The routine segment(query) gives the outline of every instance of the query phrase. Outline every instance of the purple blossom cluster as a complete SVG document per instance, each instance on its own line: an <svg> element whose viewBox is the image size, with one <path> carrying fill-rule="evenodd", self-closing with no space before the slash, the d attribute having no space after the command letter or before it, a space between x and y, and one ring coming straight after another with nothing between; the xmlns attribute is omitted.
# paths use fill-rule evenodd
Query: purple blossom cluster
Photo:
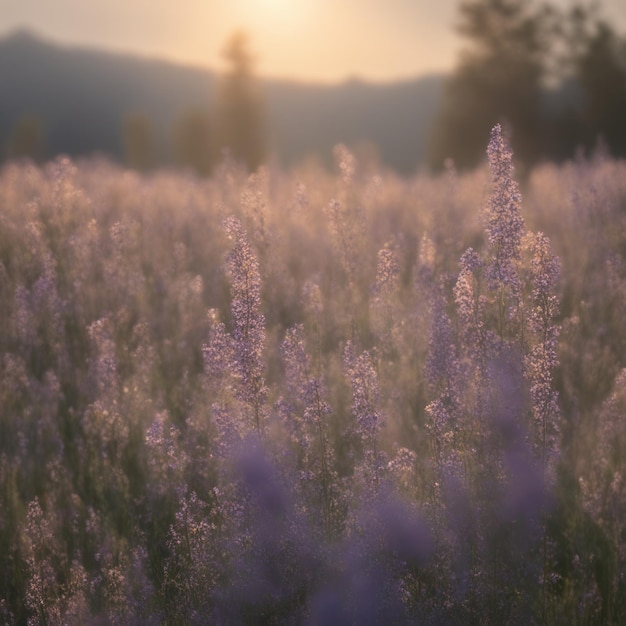
<svg viewBox="0 0 626 626"><path fill-rule="evenodd" d="M521 214L521 195L518 184L513 177L513 155L504 138L501 126L497 124L492 130L487 151L488 160L491 174L492 191L485 209L486 228L491 252L491 257L487 272L487 276L493 289L510 288L512 298L517 298L520 287L518 274L515 266L520 256L520 247L524 229L524 221Z"/></svg>
<svg viewBox="0 0 626 626"><path fill-rule="evenodd" d="M533 444L536 455L542 457L542 463L554 480L560 445L560 409L558 401L558 393L553 386L553 374L558 365L558 341L560 326L556 321L559 314L559 303L555 292L560 274L560 264L558 259L552 252L549 240L542 232L527 235L524 243L530 258L529 286L531 290L528 317L529 334L534 335L534 343L526 356L526 368L530 389L530 399L532 408L534 437Z"/></svg>
<svg viewBox="0 0 626 626"><path fill-rule="evenodd" d="M397 337L395 331L396 323L394 316L397 310L397 304L400 288L400 268L397 250L397 244L393 241L388 241L378 252L377 256L376 275L375 281L372 287L371 311L372 315L372 327L379 339L381 349L390 352L394 350Z"/></svg>
<svg viewBox="0 0 626 626"><path fill-rule="evenodd" d="M263 353L265 345L265 318L261 310L261 280L258 261L252 250L239 220L232 217L226 220L224 227L229 238L234 243L226 259L232 289L231 304L231 314L233 322L232 334L235 360L234 365L240 380L238 396L252 408L255 427L259 432L262 407L267 391L263 375Z"/></svg>
<svg viewBox="0 0 626 626"><path fill-rule="evenodd" d="M351 412L355 420L353 431L361 447L362 458L355 468L357 481L361 483L360 487L366 493L377 493L380 487L381 482L385 476L388 460L385 452L381 450L378 441L380 432L383 426L383 416L380 409L380 390L378 376L373 363L371 355L367 350L359 353L353 341L348 341L343 350L343 358L345 374L351 388L352 395Z"/></svg>

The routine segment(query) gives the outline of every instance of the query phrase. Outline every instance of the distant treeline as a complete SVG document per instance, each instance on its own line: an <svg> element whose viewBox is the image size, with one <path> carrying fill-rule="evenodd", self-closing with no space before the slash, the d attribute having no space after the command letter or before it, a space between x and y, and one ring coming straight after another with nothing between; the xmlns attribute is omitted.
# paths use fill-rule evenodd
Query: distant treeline
<svg viewBox="0 0 626 626"><path fill-rule="evenodd" d="M267 145L263 101L259 86L252 73L252 58L248 50L248 38L244 32L236 32L227 43L223 53L230 66L230 70L222 79L213 111L208 107L189 111L181 117L174 129L173 138L175 158L178 164L194 170L201 175L208 175L218 162L227 155L242 163L250 170L255 170L266 158ZM123 129L124 152L127 164L138 169L147 169L154 165L153 134L150 120L147 116L136 113L125 118Z"/></svg>
<svg viewBox="0 0 626 626"><path fill-rule="evenodd" d="M229 40L224 50L224 56L230 65L229 71L222 77L214 106L190 108L180 116L171 129L171 150L176 164L194 170L201 175L207 175L226 153L245 164L250 171L256 169L266 156L266 144L262 98L257 83L252 74L252 64L245 33L237 32ZM157 130L150 115L140 110L128 111L120 121L120 135L125 163L138 170L147 170L163 162L157 146ZM29 158L39 162L47 156L45 124L42 117L27 111L19 117L8 137L5 153L8 158Z"/></svg>
<svg viewBox="0 0 626 626"><path fill-rule="evenodd" d="M256 79L245 35L236 33L223 50L231 71L219 78L207 71L89 51L62 49L21 33L0 43L0 158L28 157L40 162L62 151L72 156L100 153L140 170L167 165L189 168L202 175L209 175L227 152L253 170L270 155L288 167L314 156L330 162L334 144L343 143L359 154L361 161L378 161L406 175L425 165L437 170L450 158L460 170L476 166L484 157L484 145L495 122L505 127L517 158L528 168L543 160L561 161L572 157L579 148L588 153L600 145L617 157L626 156L626 35L617 32L602 15L599 3L572 6L566 11L537 0L463 0L459 8L458 33L466 42L455 71L449 77L435 76L389 85L371 85L356 81L329 87Z"/></svg>
<svg viewBox="0 0 626 626"><path fill-rule="evenodd" d="M531 0L464 0L460 5L458 32L467 41L457 69L448 81L429 151L430 164L439 168L447 158L452 158L458 167L472 167L483 157L482 147L491 126L498 120L509 129L517 157L527 165L547 158L556 160L571 157L578 148L591 149L600 141L616 156L626 156L626 40L602 17L599 3L577 4L565 12L552 5Z"/></svg>

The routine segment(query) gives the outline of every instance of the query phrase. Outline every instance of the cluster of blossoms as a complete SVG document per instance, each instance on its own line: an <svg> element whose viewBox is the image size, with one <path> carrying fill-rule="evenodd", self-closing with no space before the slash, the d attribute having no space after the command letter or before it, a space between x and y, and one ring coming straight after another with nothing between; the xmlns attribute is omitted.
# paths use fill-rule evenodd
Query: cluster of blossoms
<svg viewBox="0 0 626 626"><path fill-rule="evenodd" d="M524 223L521 213L521 195L518 184L513 177L513 154L504 141L501 125L496 125L492 131L487 151L492 180L492 191L486 207L486 229L492 254L491 260L487 270L487 276L492 289L510 288L513 299L519 297L520 284L516 266L520 256L520 245L524 230Z"/></svg>
<svg viewBox="0 0 626 626"><path fill-rule="evenodd" d="M265 318L261 310L261 281L258 261L251 248L240 222L236 218L232 217L227 219L224 225L227 234L233 245L226 259L231 285L231 313L233 321L232 335L234 347L235 365L240 381L238 393L240 398L252 408L256 430L260 431L260 411L267 391L264 380L263 352L265 345Z"/></svg>

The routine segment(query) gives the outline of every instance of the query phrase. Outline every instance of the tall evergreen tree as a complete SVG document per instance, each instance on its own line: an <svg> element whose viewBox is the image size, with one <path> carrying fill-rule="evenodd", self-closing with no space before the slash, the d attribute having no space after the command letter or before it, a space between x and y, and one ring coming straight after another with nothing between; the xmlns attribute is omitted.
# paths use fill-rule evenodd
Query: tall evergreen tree
<svg viewBox="0 0 626 626"><path fill-rule="evenodd" d="M248 36L243 32L236 32L228 41L223 53L224 58L230 66L222 81L217 104L217 131L220 148L228 150L231 156L245 164L250 171L255 170L264 160L266 153L263 102L259 87L253 73L253 58L249 50Z"/></svg>
<svg viewBox="0 0 626 626"><path fill-rule="evenodd" d="M549 156L559 159L570 158L579 147L590 151L596 148L599 140L616 156L626 156L626 42L626 38L615 31L602 15L600 5L596 3L576 4L566 13L561 16L555 47L558 53L554 55L555 74L563 96L559 106L553 107L550 113L548 138L551 143Z"/></svg>
<svg viewBox="0 0 626 626"><path fill-rule="evenodd" d="M43 122L40 116L27 113L20 117L13 128L7 143L6 150L7 157L19 159L28 158L36 162L41 162L45 156L45 136Z"/></svg>
<svg viewBox="0 0 626 626"><path fill-rule="evenodd" d="M537 7L532 0L464 0L460 6L460 21L457 32L469 42L462 54L458 68L449 81L443 106L432 137L430 149L430 163L439 168L445 159L451 157L459 167L472 167L482 158L483 147L495 122L502 122L512 130L512 142L517 156L524 162L531 162L537 155L540 132L541 106L541 88L546 69L546 55L549 44L550 11L544 7Z"/></svg>
<svg viewBox="0 0 626 626"><path fill-rule="evenodd" d="M584 136L587 141L595 143L600 135L613 153L620 156L626 156L626 39L621 38L606 22L600 20L591 26L591 31L587 35L583 52L575 58L576 74L584 95L583 118L582 122Z"/></svg>
<svg viewBox="0 0 626 626"><path fill-rule="evenodd" d="M126 164L130 167L142 171L149 170L155 163L155 146L153 125L151 119L145 114L137 112L129 114L124 118L122 126L122 137Z"/></svg>
<svg viewBox="0 0 626 626"><path fill-rule="evenodd" d="M174 131L175 155L178 164L194 171L201 176L209 175L215 162L215 141L209 112L199 109L190 109L179 119Z"/></svg>

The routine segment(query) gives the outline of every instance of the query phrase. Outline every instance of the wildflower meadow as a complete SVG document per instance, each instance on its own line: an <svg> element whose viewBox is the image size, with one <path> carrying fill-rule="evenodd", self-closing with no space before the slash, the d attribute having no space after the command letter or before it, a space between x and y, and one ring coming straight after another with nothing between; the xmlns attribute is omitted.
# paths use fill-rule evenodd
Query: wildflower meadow
<svg viewBox="0 0 626 626"><path fill-rule="evenodd" d="M39 167L25 162L5 163L0 176L0 623L41 625L230 624L388 625L415 624L626 624L626 164L601 153L560 164L542 164L517 176L514 156L498 125L486 139L485 165L472 172L417 173L410 178L361 162L343 145L335 147L333 173L311 163L288 171L271 163L251 175L227 158L209 178L165 170L140 174L98 159L74 163L64 156Z"/></svg>

